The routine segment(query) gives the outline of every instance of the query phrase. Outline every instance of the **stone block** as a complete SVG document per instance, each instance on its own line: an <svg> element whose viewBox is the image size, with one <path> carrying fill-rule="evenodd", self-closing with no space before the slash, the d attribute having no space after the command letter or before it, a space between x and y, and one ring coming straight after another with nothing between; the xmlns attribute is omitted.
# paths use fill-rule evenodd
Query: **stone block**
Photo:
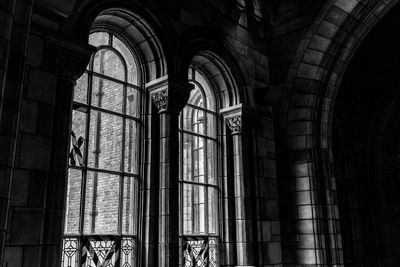
<svg viewBox="0 0 400 267"><path fill-rule="evenodd" d="M280 243L274 242L268 244L268 252L269 264L277 264L282 263L282 258L281 247Z"/></svg>
<svg viewBox="0 0 400 267"><path fill-rule="evenodd" d="M359 1L357 0L339 0L335 2L334 5L345 11L347 13L351 13L355 7L359 4Z"/></svg>
<svg viewBox="0 0 400 267"><path fill-rule="evenodd" d="M20 131L28 133L35 133L38 113L38 102L27 99L23 99L22 102L21 108L20 123Z"/></svg>
<svg viewBox="0 0 400 267"><path fill-rule="evenodd" d="M312 219L313 217L312 207L313 206L309 205L298 206L298 218L301 219Z"/></svg>
<svg viewBox="0 0 400 267"><path fill-rule="evenodd" d="M18 247L8 246L5 248L4 255L4 260L5 266L16 267L22 267L23 253L23 247Z"/></svg>
<svg viewBox="0 0 400 267"><path fill-rule="evenodd" d="M39 67L42 65L43 59L44 45L44 41L42 37L34 35L30 35L28 46L27 59L27 64L28 64L35 67Z"/></svg>
<svg viewBox="0 0 400 267"><path fill-rule="evenodd" d="M321 51L327 51L329 47L331 44L332 40L323 36L317 35L313 35L312 39L310 41L309 46L312 50L313 49Z"/></svg>
<svg viewBox="0 0 400 267"><path fill-rule="evenodd" d="M41 232L43 220L43 214L42 210L24 209L14 209L12 215L12 223L11 228L10 241L11 245L31 245L40 243L41 236Z"/></svg>
<svg viewBox="0 0 400 267"><path fill-rule="evenodd" d="M23 170L19 169L15 169L14 171L13 182L11 190L11 205L14 206L26 206L28 199L28 195L30 183L30 171Z"/></svg>
<svg viewBox="0 0 400 267"><path fill-rule="evenodd" d="M28 98L50 104L53 104L55 96L56 89L55 76L47 72L37 69L31 69L29 72L28 84L27 95Z"/></svg>
<svg viewBox="0 0 400 267"><path fill-rule="evenodd" d="M23 135L22 138L21 148L20 163L20 167L29 169L38 170L47 170L50 162L49 158L50 150L50 141L46 138L41 137L32 135Z"/></svg>

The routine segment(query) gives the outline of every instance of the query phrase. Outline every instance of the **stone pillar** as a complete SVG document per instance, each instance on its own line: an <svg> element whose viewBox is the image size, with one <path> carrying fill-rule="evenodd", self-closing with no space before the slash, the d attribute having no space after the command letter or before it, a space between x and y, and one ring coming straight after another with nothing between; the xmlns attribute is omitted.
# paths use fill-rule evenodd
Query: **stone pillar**
<svg viewBox="0 0 400 267"><path fill-rule="evenodd" d="M2 19L0 27L0 49L1 53L0 68L0 266L7 264L5 260L7 241L9 238L10 207L12 186L16 163L16 153L18 146L18 132L20 116L21 97L23 93L23 89L25 80L25 72L26 56L28 41L28 35L30 28L30 22L33 6L32 1L20 1L11 0L7 1L1 1L0 8L0 15ZM18 2L18 10L15 8Z"/></svg>
<svg viewBox="0 0 400 267"><path fill-rule="evenodd" d="M73 98L73 92L76 81L84 72L89 62L91 54L97 50L90 45L74 43L56 38L48 37L48 46L49 56L56 59L55 68L57 71L57 81L52 124L51 147L49 177L47 185L47 194L44 225L45 229L43 239L44 245L42 266L57 266L60 252L64 218L63 213L65 198L65 188L67 177L67 167L70 136L71 115Z"/></svg>
<svg viewBox="0 0 400 267"><path fill-rule="evenodd" d="M146 87L149 92L153 102L158 109L160 133L159 140L159 199L158 214L159 218L158 222L159 226L158 231L158 267L174 267L179 266L180 255L179 250L179 152L178 121L179 113L185 105L190 95L190 91L193 87L191 84L185 83L166 76L147 84Z"/></svg>
<svg viewBox="0 0 400 267"><path fill-rule="evenodd" d="M236 249L236 266L256 266L257 260L255 242L255 227L254 217L255 202L252 193L254 190L254 177L251 173L251 159L250 142L249 137L252 132L244 128L244 117L242 106L239 106L224 114L225 120L231 132L232 138L233 167L234 175L234 187L235 209Z"/></svg>

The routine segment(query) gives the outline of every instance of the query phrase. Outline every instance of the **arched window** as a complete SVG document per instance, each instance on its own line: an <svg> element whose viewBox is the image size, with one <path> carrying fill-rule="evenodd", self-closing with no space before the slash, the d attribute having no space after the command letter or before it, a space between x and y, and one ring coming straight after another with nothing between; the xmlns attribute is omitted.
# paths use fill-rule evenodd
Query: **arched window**
<svg viewBox="0 0 400 267"><path fill-rule="evenodd" d="M194 88L191 92L188 103L180 114L180 173L180 215L181 225L180 230L183 249L183 266L217 266L218 262L217 253L218 245L218 200L219 190L216 169L217 151L216 106L213 94L208 83L203 74L194 68L190 68L189 73L189 82L194 84Z"/></svg>
<svg viewBox="0 0 400 267"><path fill-rule="evenodd" d="M139 86L139 75L135 58L126 45L116 35L106 32L93 32L89 38L89 43L97 48L97 52L92 58L83 76L78 80L74 90L74 98L71 131L71 137L66 204L62 262L62 267L98 266L135 266L138 198L139 148L141 97L142 92Z"/></svg>

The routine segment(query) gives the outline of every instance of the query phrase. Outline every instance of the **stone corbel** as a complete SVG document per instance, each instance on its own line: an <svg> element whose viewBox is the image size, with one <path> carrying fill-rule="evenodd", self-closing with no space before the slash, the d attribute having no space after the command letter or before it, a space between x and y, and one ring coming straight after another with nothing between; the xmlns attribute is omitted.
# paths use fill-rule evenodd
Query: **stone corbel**
<svg viewBox="0 0 400 267"><path fill-rule="evenodd" d="M83 74L90 60L91 55L96 51L96 48L88 44L77 43L65 40L61 38L52 37L48 37L47 41L47 45L48 53L52 60L56 61L49 65L54 67L54 63L58 71L58 76L64 79L69 80L75 84L76 80Z"/></svg>

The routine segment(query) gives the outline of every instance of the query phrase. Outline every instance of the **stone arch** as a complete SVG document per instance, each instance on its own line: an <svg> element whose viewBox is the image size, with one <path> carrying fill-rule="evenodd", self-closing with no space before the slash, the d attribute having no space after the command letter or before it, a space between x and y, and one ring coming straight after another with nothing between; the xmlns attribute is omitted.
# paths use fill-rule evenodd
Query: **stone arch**
<svg viewBox="0 0 400 267"><path fill-rule="evenodd" d="M138 61L141 66L145 83L167 75L169 70L174 68L168 68L171 64L171 56L172 47L171 42L168 36L175 33L165 33L170 30L165 26L160 25L168 25L168 23L163 23L157 19L155 15L149 12L137 3L129 3L106 1L100 1L94 4L83 6L79 9L78 13L71 17L71 23L75 25L75 31L78 27L77 36L80 40L87 41L88 36L90 31L94 29L107 29L121 36L136 53Z"/></svg>
<svg viewBox="0 0 400 267"><path fill-rule="evenodd" d="M293 201L281 201L282 226L283 238L282 245L284 253L291 256L284 263L329 265L334 264L343 264L340 228L336 223L339 219L337 211L335 179L332 169L333 160L331 138L335 98L345 71L351 59L366 36L373 27L398 1L374 1L368 4L355 1L332 0L326 2L319 15L313 22L300 43L296 54L292 62L287 79L287 86L279 110L279 126L282 132L278 137L281 151L279 155L281 176L280 191ZM294 249L292 242L294 236L298 236ZM298 187L308 188L300 193ZM295 184L294 188L288 185Z"/></svg>
<svg viewBox="0 0 400 267"><path fill-rule="evenodd" d="M245 69L243 68L244 64L239 64L243 61L227 41L219 40L216 34L208 29L198 28L190 29L183 34L181 40L181 52L178 59L177 70L178 75L184 80L187 80L187 71L190 65L195 66L203 72L218 91L215 92L219 108L224 108L242 103L248 105L250 100L249 92L250 82Z"/></svg>

